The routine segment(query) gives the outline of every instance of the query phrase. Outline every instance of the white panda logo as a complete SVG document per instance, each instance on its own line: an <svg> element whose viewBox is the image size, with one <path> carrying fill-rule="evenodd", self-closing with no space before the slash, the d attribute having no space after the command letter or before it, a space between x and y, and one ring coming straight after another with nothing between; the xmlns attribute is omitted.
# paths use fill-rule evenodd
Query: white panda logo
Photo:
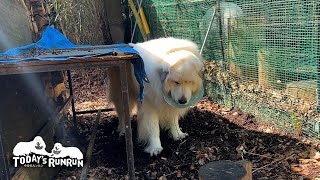
<svg viewBox="0 0 320 180"><path fill-rule="evenodd" d="M64 158L69 156L70 158L83 159L83 155L81 151L78 148L74 147L63 147L62 144L58 143L55 143L53 149L52 148L52 153L51 155L55 158Z"/></svg>
<svg viewBox="0 0 320 180"><path fill-rule="evenodd" d="M20 142L14 147L13 151L13 155L16 156L21 156L30 155L28 154L34 153L40 155L48 155L49 153L45 150L46 146L45 142L43 141L42 137L38 136L36 136L33 141L27 142Z"/></svg>

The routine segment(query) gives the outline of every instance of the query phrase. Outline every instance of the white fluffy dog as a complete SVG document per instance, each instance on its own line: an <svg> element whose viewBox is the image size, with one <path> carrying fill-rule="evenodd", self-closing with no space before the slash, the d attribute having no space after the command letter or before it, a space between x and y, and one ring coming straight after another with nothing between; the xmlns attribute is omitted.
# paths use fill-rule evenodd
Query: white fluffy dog
<svg viewBox="0 0 320 180"><path fill-rule="evenodd" d="M83 159L83 155L81 151L78 148L74 147L63 147L61 143L55 143L53 149L52 148L52 153L51 155L56 158L64 158L69 156L70 158Z"/></svg>
<svg viewBox="0 0 320 180"><path fill-rule="evenodd" d="M38 136L36 136L33 141L27 142L20 142L14 147L13 151L13 155L16 156L21 156L28 155L32 153L38 154L41 155L48 155L48 152L45 150L46 146L45 142L43 141L42 137Z"/></svg>
<svg viewBox="0 0 320 180"><path fill-rule="evenodd" d="M146 73L149 79L150 83L145 83L145 98L143 104L138 103L139 93L139 87L135 79L132 66L127 66L131 68L127 71L129 87L129 106L131 111L137 106L138 141L146 144L145 152L149 152L151 156L159 154L162 150L160 139L160 129L164 129L169 130L170 134L174 140L184 139L188 134L182 132L178 122L180 118L186 114L188 107L181 108L177 108L168 104L164 99L164 95L171 98L172 102L182 105L186 105L192 99L193 95L203 87L202 80L202 73L203 63L201 55L199 53L197 45L190 41L181 39L169 38L161 38L142 43L134 44L130 44L134 49L138 51L141 57L144 61ZM125 132L125 121L121 116L122 109L121 104L121 92L119 80L117 76L118 69L112 68L108 70L109 83L110 87L109 98L115 105L120 120L118 130L121 134Z"/></svg>

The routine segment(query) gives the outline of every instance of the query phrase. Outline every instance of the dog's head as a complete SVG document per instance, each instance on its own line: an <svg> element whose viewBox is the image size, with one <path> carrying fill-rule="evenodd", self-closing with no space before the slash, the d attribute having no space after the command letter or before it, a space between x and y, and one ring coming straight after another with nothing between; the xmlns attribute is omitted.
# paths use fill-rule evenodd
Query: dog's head
<svg viewBox="0 0 320 180"><path fill-rule="evenodd" d="M36 136L33 141L34 145L37 150L45 149L46 147L46 145L42 138L43 137L37 136Z"/></svg>
<svg viewBox="0 0 320 180"><path fill-rule="evenodd" d="M202 80L202 74L203 62L201 56L197 53L191 51L185 50L180 50L169 53L164 60L170 64L169 69L163 71L160 77L163 82L163 92L178 104L182 105L187 104L196 93L203 87Z"/></svg>
<svg viewBox="0 0 320 180"><path fill-rule="evenodd" d="M52 151L53 154L59 154L62 150L63 147L62 144L58 143L55 143L53 148Z"/></svg>

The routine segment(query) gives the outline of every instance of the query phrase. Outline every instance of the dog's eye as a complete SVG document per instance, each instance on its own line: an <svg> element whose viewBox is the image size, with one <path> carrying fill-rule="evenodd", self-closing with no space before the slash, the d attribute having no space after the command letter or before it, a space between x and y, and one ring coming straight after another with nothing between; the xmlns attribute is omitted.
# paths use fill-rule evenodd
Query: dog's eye
<svg viewBox="0 0 320 180"><path fill-rule="evenodd" d="M180 83L181 82L175 81L175 84L179 85Z"/></svg>

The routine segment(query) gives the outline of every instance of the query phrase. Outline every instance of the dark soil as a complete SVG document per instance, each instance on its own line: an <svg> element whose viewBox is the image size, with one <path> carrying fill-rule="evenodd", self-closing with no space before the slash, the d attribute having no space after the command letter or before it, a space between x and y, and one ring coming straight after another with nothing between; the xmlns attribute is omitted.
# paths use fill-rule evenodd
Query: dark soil
<svg viewBox="0 0 320 180"><path fill-rule="evenodd" d="M297 140L282 136L254 131L245 129L214 113L194 107L181 122L182 129L190 135L184 140L175 142L170 139L166 132L162 132L161 141L164 148L163 152L157 157L151 157L147 154L143 152L143 148L136 142L136 122L133 123L135 164L136 168L136 176L140 179L198 179L198 170L200 166L211 161L224 160L230 160L237 161L243 158L253 162L253 179L298 179L301 177L312 179L318 176L317 174L304 176L292 170L293 166L299 164L299 159L303 158L307 158L310 146L302 143ZM90 170L88 176L94 179L124 179L127 173L126 160L126 154L124 138L120 138L116 132L117 122L116 117L104 114L101 124L99 125L97 137ZM93 116L78 116L79 124L78 128L79 136L83 140L88 138L91 132ZM59 174L58 179L78 179L81 169L65 169ZM82 141L82 146L87 147L87 141ZM242 147L245 151L238 150Z"/></svg>
<svg viewBox="0 0 320 180"><path fill-rule="evenodd" d="M206 98L190 111L180 122L182 129L190 135L185 140L174 142L165 131L161 133L161 140L164 150L158 157L150 157L136 141L136 122L132 122L133 129L134 151L136 173L137 179L198 179L198 171L200 166L211 161L226 160L236 161L244 159L253 162L253 179L313 179L320 178L320 162L312 158L315 151L319 150L310 143L306 143L298 137L294 138L291 134L287 134L285 130L279 130L267 125L261 124L254 116L242 112L238 109L229 109L218 105ZM117 118L114 113L103 113L101 118L88 175L88 179L127 179L126 153L124 137L119 138L116 132L117 124ZM106 101L106 87L103 81L103 69L72 72L77 110L98 109L111 106ZM70 121L66 122L67 129L72 132L67 145L75 144L85 154L96 114L78 116L78 126L75 128ZM57 179L79 179L81 168L64 168L57 177Z"/></svg>

